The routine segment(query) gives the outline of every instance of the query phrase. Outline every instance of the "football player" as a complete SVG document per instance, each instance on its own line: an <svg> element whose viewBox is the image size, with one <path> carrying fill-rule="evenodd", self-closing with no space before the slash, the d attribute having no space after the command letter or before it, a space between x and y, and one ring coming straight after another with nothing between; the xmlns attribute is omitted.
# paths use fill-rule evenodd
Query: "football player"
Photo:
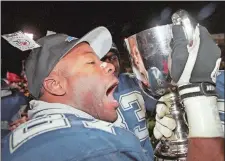
<svg viewBox="0 0 225 161"><path fill-rule="evenodd" d="M30 102L31 110L28 111L28 121L20 125L2 140L2 161L22 161L26 160L39 161L73 161L77 160L88 161L122 161L127 160L143 161L152 160L148 154L144 152L137 137L129 131L123 128L117 127L112 124L117 118L117 111L118 103L114 98L113 93L118 84L118 80L114 74L114 66L108 63L99 60L109 51L112 44L112 40L110 32L104 27L98 27L79 39L62 34L57 34L44 37L37 41L41 47L33 49L27 60L25 70L28 82L28 87L29 91L35 99Z"/></svg>
<svg viewBox="0 0 225 161"><path fill-rule="evenodd" d="M113 64L115 68L114 74L118 77L119 83L117 87L114 92L114 96L116 100L117 100L119 104L119 108L117 109L118 113L118 119L114 124L122 127L129 130L135 134L139 139L142 146L144 150L152 156L152 160L154 155L152 145L150 141L146 118L146 110L153 112L156 106L157 100L151 96L145 93L141 88L140 83L134 75L129 73L120 73L120 64L119 60L120 54L118 49L114 42L109 52L101 60L105 62Z"/></svg>

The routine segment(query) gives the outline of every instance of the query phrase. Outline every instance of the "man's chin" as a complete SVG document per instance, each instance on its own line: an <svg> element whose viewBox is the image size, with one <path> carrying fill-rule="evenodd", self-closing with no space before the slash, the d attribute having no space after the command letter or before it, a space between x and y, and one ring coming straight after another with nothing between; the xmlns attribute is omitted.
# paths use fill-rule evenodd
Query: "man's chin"
<svg viewBox="0 0 225 161"><path fill-rule="evenodd" d="M104 121L111 122L112 123L116 121L118 117L117 111L115 107L114 109L105 109L104 116Z"/></svg>
<svg viewBox="0 0 225 161"><path fill-rule="evenodd" d="M118 118L117 113L116 115L108 117L106 121L112 123L114 123L117 119Z"/></svg>

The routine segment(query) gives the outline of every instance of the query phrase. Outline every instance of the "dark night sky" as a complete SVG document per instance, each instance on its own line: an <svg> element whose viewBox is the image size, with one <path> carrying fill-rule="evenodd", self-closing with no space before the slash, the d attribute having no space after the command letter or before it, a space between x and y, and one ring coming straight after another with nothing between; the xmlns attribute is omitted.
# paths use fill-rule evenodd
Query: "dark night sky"
<svg viewBox="0 0 225 161"><path fill-rule="evenodd" d="M211 6L215 7L215 11L211 12L207 10L203 12L206 17L202 20L198 17L201 10L211 2L186 2L182 1L178 2L171 2L167 1L163 2L150 2L152 1L137 2L133 1L129 2L105 2L101 1L97 2L71 2L73 1L61 2L58 1L54 2L14 2L1 2L1 33L3 34L15 32L19 30L30 32L33 32L37 38L44 36L48 30L54 31L60 33L65 33L72 36L79 37L95 27L102 25L107 27L112 32L114 41L116 42L121 51L123 51L122 44L124 37L154 26L155 25L166 24L171 23L170 17L171 17L170 13L174 13L177 9L186 9L193 17L197 19L200 24L206 26L211 33L218 33L225 32L225 2L215 2L211 3ZM29 52L22 52L11 46L3 39L1 39L2 44L1 51L3 62L2 71L6 68L17 73L20 69L18 67L21 59L23 59ZM163 18L159 18L165 8L169 12L164 14Z"/></svg>

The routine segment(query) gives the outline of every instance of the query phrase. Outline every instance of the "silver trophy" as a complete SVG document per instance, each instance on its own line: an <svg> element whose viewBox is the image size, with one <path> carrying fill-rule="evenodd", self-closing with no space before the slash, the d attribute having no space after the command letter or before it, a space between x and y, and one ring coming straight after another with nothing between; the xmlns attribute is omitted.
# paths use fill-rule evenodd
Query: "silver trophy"
<svg viewBox="0 0 225 161"><path fill-rule="evenodd" d="M125 39L125 43L128 50L132 68L136 76L142 83L141 88L147 93L153 96L157 97L166 96L166 103L170 108L171 115L176 121L177 126L174 131L174 135L173 139L165 139L160 140L155 149L155 154L156 160L177 160L182 161L186 160L187 153L188 135L188 127L186 119L185 114L184 108L181 102L179 95L177 91L177 87L173 85L172 80L170 76L169 69L168 57L172 51L171 47L171 43L173 43L172 26L170 23L169 25L159 26L154 27L140 32L129 37ZM194 29L194 23L186 11L180 10L173 14L172 21L174 25L182 25L189 45L192 45L192 40Z"/></svg>

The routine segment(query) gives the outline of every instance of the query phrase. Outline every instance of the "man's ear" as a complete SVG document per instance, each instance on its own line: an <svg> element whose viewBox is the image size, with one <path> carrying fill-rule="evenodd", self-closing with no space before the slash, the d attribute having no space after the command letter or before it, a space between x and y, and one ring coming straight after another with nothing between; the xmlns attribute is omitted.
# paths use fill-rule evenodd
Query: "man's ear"
<svg viewBox="0 0 225 161"><path fill-rule="evenodd" d="M43 86L47 92L53 95L57 96L61 96L66 94L65 85L65 79L60 76L59 76L55 74L51 74L51 75L44 79Z"/></svg>

